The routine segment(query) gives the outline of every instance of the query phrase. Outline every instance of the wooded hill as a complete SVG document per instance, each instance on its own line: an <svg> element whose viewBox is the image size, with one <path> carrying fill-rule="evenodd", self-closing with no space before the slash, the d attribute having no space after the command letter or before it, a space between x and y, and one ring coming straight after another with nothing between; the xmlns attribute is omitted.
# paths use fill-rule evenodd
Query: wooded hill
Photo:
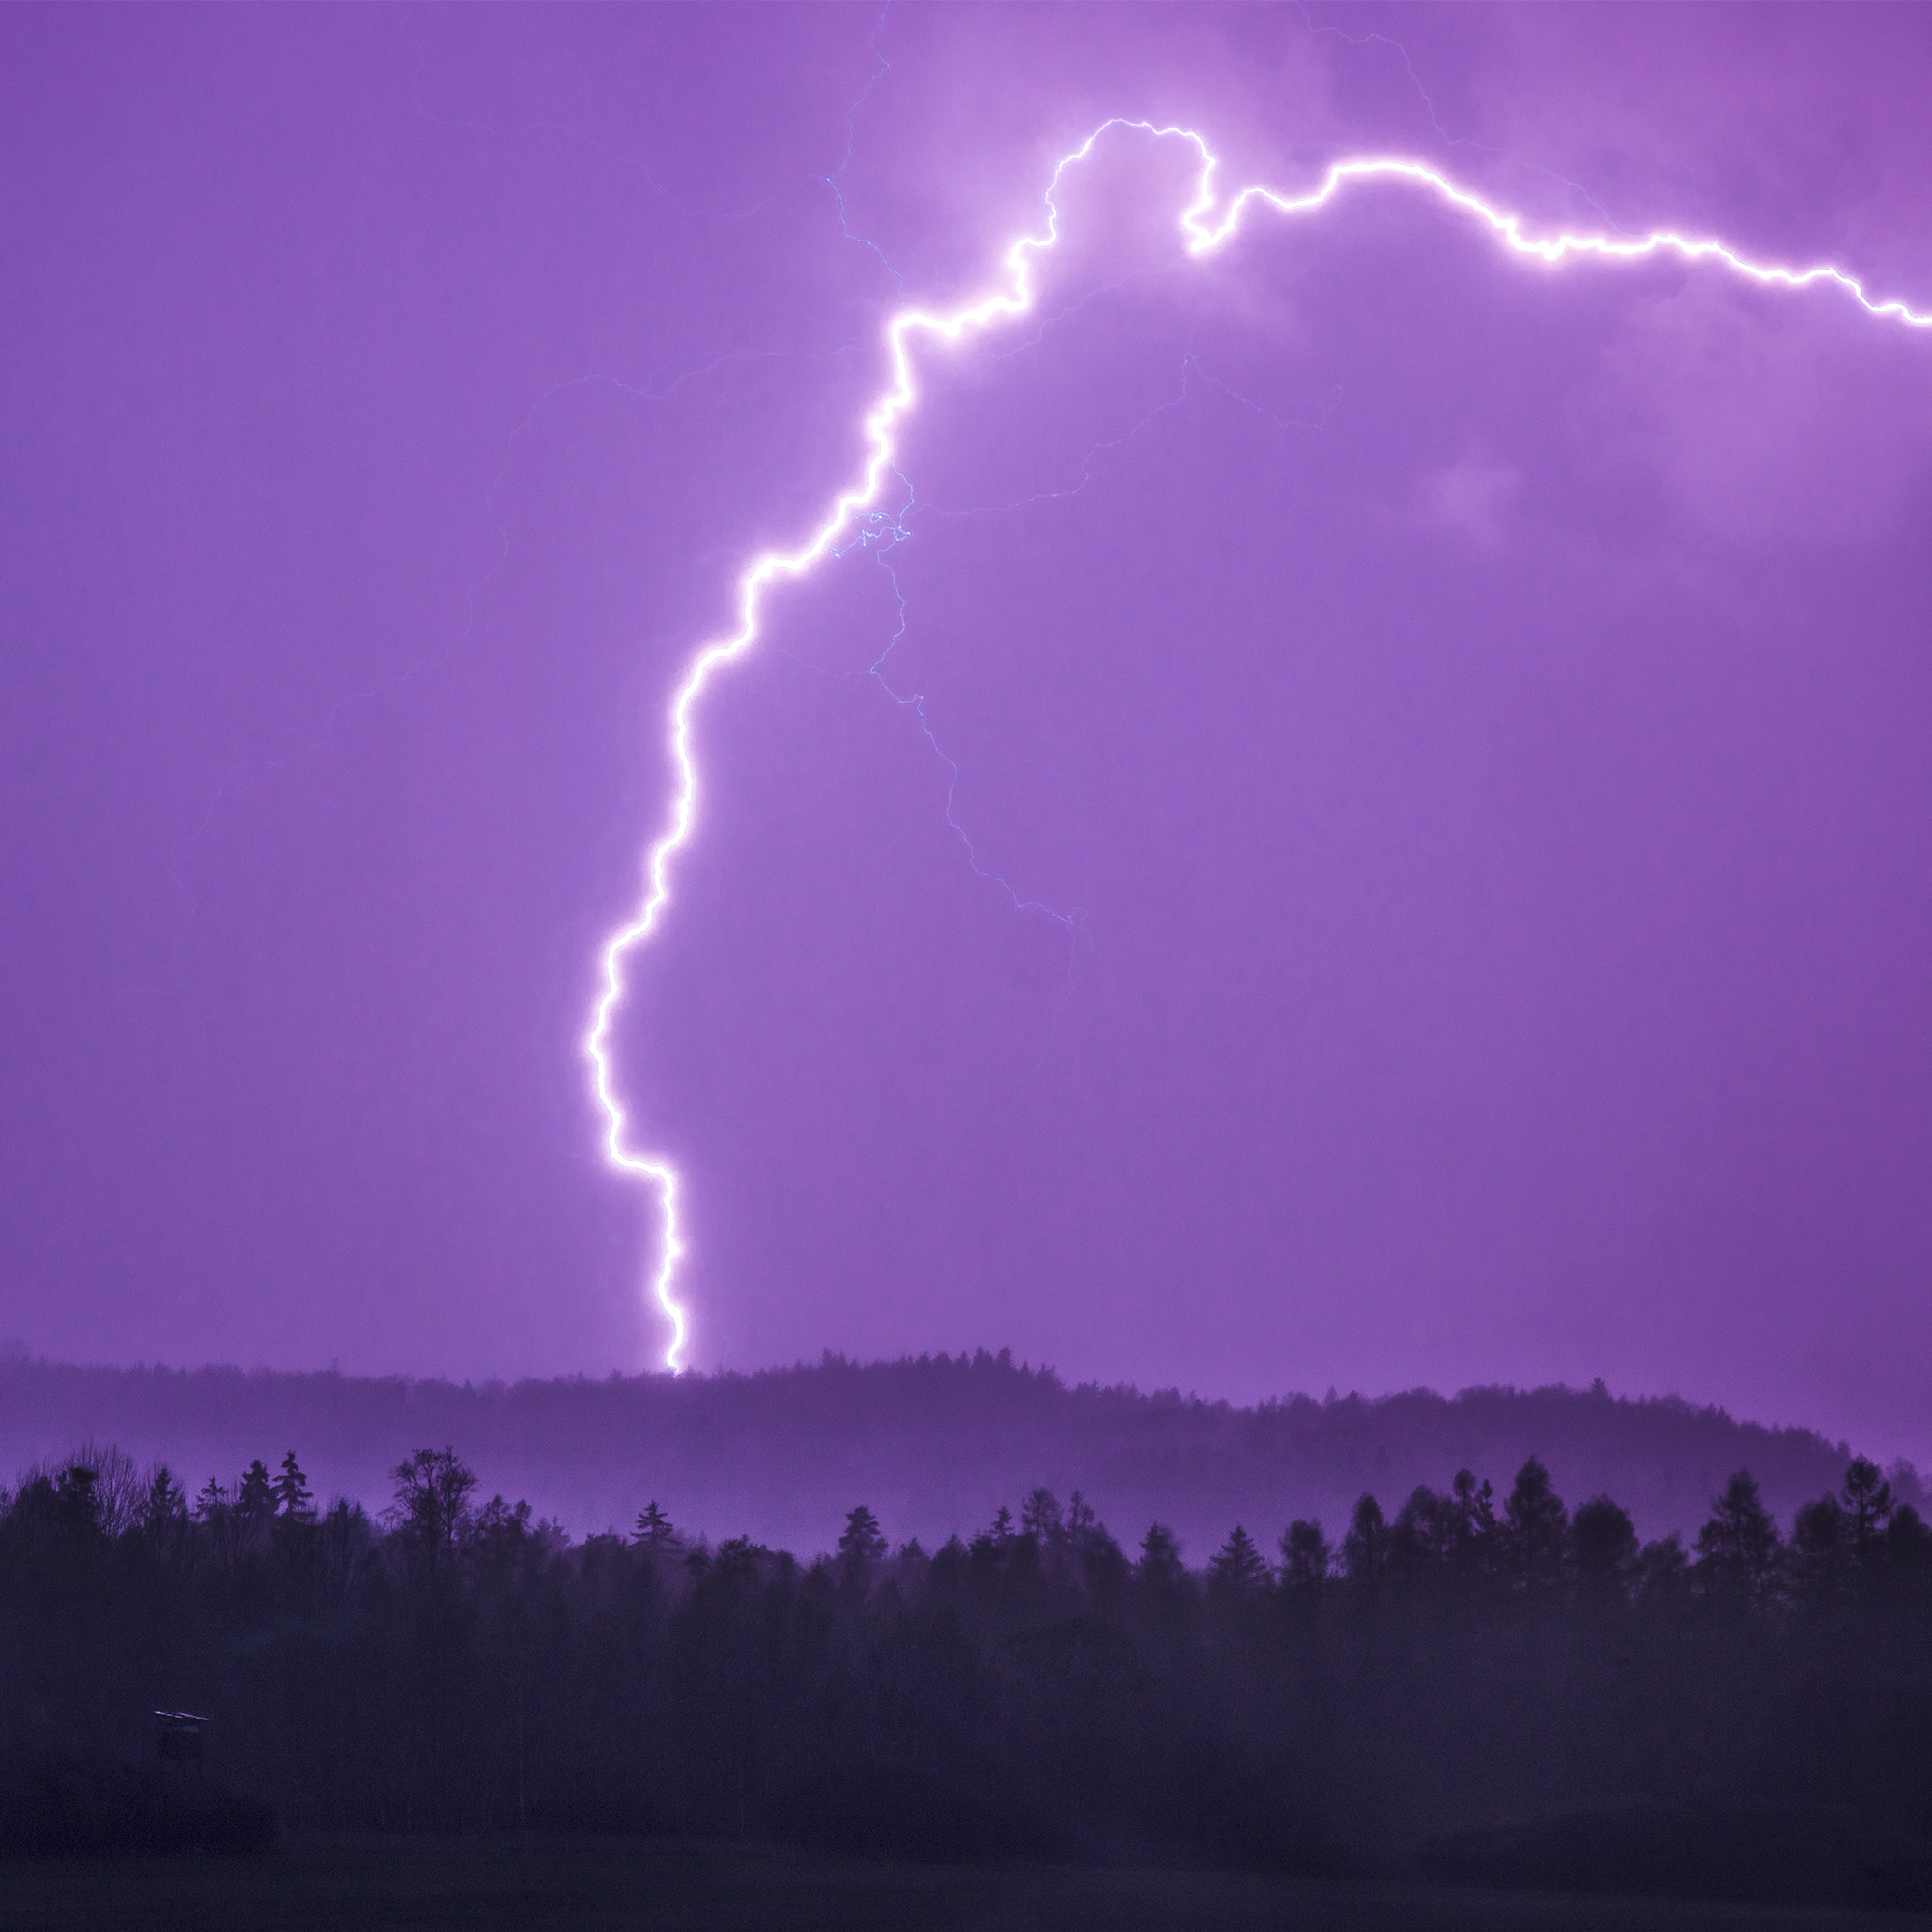
<svg viewBox="0 0 1932 1932"><path fill-rule="evenodd" d="M1634 1398L1560 1387L1285 1398L1250 1407L1131 1387L1068 1386L1053 1372L982 1351L862 1365L829 1356L816 1365L753 1373L470 1383L232 1369L85 1368L29 1360L0 1361L0 1472L62 1458L88 1441L117 1443L140 1462L165 1460L191 1488L270 1448L297 1450L322 1496L383 1494L392 1466L425 1443L459 1443L488 1491L523 1497L580 1535L629 1523L655 1497L685 1529L720 1540L739 1535L806 1552L831 1548L852 1505L868 1502L895 1542L916 1535L929 1546L983 1526L1000 1503L1042 1484L1065 1496L1077 1489L1110 1522L1173 1525L1193 1560L1203 1560L1238 1522L1267 1546L1292 1519L1317 1517L1338 1532L1364 1490L1392 1502L1462 1466L1501 1483L1534 1454L1568 1496L1617 1495L1643 1537L1694 1533L1731 1472L1750 1468L1779 1520L1840 1482L1857 1444L1833 1443L1807 1429L1764 1427L1671 1397ZM1926 1505L1917 1472L1901 1463L1889 1471L1899 1501Z"/></svg>

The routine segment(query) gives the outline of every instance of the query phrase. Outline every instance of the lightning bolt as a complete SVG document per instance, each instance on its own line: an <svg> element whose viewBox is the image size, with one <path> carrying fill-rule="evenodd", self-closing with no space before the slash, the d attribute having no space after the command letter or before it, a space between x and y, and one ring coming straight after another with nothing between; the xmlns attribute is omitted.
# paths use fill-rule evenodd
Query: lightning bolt
<svg viewBox="0 0 1932 1932"><path fill-rule="evenodd" d="M758 639L764 594L774 583L800 579L852 539L896 523L882 501L896 471L897 433L920 400L912 346L920 340L948 346L1033 309L1036 262L1060 240L1057 192L1065 174L1087 160L1102 138L1118 130L1188 145L1198 159L1195 195L1179 218L1187 255L1204 259L1236 235L1249 209L1260 204L1284 216L1314 214L1357 184L1386 181L1417 187L1473 219L1510 253L1553 268L1583 258L1625 264L1662 255L1717 266L1755 284L1796 291L1825 284L1852 297L1869 315L1919 329L1932 328L1932 318L1896 299L1876 300L1859 278L1831 264L1799 269L1753 260L1716 239L1661 229L1641 236L1559 230L1542 233L1426 163L1378 156L1335 161L1311 190L1297 194L1251 185L1222 203L1215 187L1218 159L1198 131L1118 117L1103 123L1054 166L1044 198L1045 227L1009 244L990 293L947 313L909 306L893 315L884 332L891 379L861 421L866 458L856 479L833 497L817 526L793 549L767 551L751 559L738 580L736 628L696 648L671 695L667 715L668 749L675 779L667 823L644 856L642 901L602 947L600 986L582 1043L610 1165L657 1190L661 1213L661 1241L649 1293L671 1330L663 1365L676 1373L687 1346L691 1318L673 1291L685 1253L677 1167L668 1155L633 1150L611 1059L611 1031L625 995L627 961L657 933L670 906L673 864L696 836L702 781L691 735L696 710L719 673L750 652Z"/></svg>

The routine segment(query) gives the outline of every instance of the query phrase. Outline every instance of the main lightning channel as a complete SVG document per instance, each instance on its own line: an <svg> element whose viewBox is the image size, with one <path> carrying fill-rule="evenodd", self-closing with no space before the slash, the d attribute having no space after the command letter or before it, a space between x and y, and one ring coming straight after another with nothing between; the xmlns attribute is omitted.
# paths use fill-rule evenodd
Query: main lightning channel
<svg viewBox="0 0 1932 1932"><path fill-rule="evenodd" d="M1897 299L1875 299L1859 278L1829 263L1801 269L1755 261L1715 239L1661 229L1641 236L1563 230L1534 234L1522 218L1484 199L1427 163L1378 156L1334 162L1312 189L1295 195L1255 184L1220 204L1214 185L1219 162L1201 134L1190 129L1118 117L1103 123L1055 165L1044 196L1044 229L1016 239L1004 252L993 292L948 313L909 307L895 315L885 328L891 380L862 420L866 458L857 479L834 497L820 522L795 549L767 551L752 559L738 581L736 628L696 647L671 696L667 715L668 750L676 778L667 824L645 855L643 898L631 918L609 936L601 952L601 986L582 1043L604 1125L603 1150L611 1166L658 1190L662 1239L649 1293L671 1330L663 1366L678 1372L690 1336L690 1315L673 1291L686 1249L679 1210L680 1173L668 1156L631 1150L626 1110L613 1076L610 1037L626 991L625 962L655 935L670 904L672 863L692 840L697 821L702 779L692 742L694 714L718 672L746 655L757 640L764 591L775 582L806 576L878 509L896 458L895 433L919 401L910 344L922 336L949 345L1034 307L1033 263L1059 241L1057 191L1066 172L1087 160L1102 138L1118 129L1185 143L1199 159L1195 195L1179 218L1188 255L1206 257L1230 242L1254 203L1287 216L1316 213L1354 184L1384 180L1414 185L1474 219L1510 252L1553 267L1583 258L1626 263L1661 255L1716 265L1760 285L1798 290L1824 283L1850 295L1868 314L1919 329L1932 328L1932 317Z"/></svg>

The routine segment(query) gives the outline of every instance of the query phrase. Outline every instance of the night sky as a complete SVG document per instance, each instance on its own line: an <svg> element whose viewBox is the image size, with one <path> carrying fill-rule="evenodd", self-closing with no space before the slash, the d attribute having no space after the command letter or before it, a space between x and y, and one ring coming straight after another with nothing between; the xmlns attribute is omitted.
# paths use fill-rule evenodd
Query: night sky
<svg viewBox="0 0 1932 1932"><path fill-rule="evenodd" d="M1259 212L1208 261L1180 248L1188 152L1122 132L1067 180L1035 313L923 359L896 543L861 546L768 601L758 648L714 685L697 722L704 810L659 941L634 956L614 1050L637 1138L682 1171L695 1366L1003 1346L1065 1374L1225 1394L1605 1378L1932 1457L1932 333L1871 317L1838 290L1763 291L1709 266L1526 265L1427 194L1384 184L1291 221ZM1698 233L1932 309L1932 14L1907 9L9 10L0 16L0 214L6 252L0 741L0 1341L63 1357L514 1377L654 1365L655 1203L604 1165L581 1048L604 936L628 915L671 787L663 712L693 647L729 628L746 559L802 537L855 471L892 313L990 290L1062 156L1111 114L1185 123L1216 149L1225 184L1307 188L1340 156L1412 156L1546 228Z"/></svg>

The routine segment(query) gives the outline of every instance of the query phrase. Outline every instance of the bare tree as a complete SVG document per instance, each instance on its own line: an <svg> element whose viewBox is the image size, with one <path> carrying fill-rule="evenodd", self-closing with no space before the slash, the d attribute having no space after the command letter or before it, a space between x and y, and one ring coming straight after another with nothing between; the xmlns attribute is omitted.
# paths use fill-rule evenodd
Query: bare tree
<svg viewBox="0 0 1932 1932"><path fill-rule="evenodd" d="M477 1478L451 1446L440 1449L422 1448L392 1470L396 1496L383 1519L410 1550L437 1567L451 1559L469 1528L471 1518L469 1498L477 1484Z"/></svg>

